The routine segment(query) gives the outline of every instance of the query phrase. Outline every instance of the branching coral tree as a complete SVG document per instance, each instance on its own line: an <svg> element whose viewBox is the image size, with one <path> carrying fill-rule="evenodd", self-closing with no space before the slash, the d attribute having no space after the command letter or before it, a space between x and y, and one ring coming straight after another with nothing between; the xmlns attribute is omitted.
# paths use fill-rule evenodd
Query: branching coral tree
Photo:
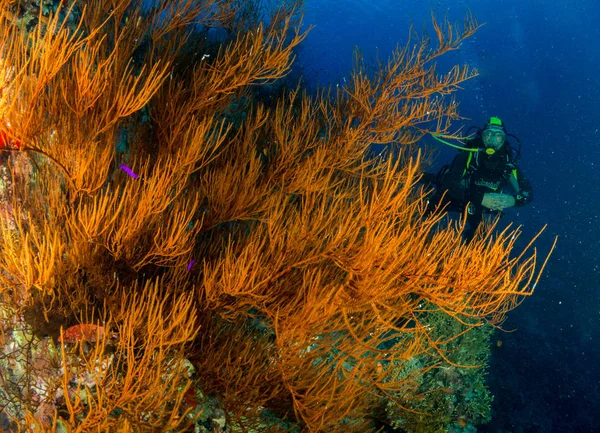
<svg viewBox="0 0 600 433"><path fill-rule="evenodd" d="M282 430L282 424L266 426L264 416L267 410L307 431L367 431L374 411L385 401L402 406L415 392L415 377L434 365L452 362L445 352L457 336L431 331L427 316L433 310L463 324L466 332L485 323L500 324L505 315L534 289L537 253L512 255L515 232L484 232L470 245L462 243L459 226L440 224L440 214L424 215L426 192L416 187L421 159L409 151L373 158L367 155L373 142L407 149L427 132L448 132L451 121L458 118L456 102L448 96L477 72L459 66L440 76L433 62L476 31L478 25L470 15L460 30L433 20L435 42L416 36L373 71L359 59L347 84L309 98L298 89L283 94L274 105L265 106L251 93L254 86L273 84L290 70L294 49L303 39L291 2L259 21L236 1L178 1L92 0L59 8L27 31L14 24L10 0L0 2L4 16L0 29L0 121L10 159L10 184L6 183L0 231L0 294L3 341L16 350L8 355L12 361L29 353L26 371L17 378L3 368L0 401L18 425L53 431L57 425L72 431L129 431L184 430L195 420L188 392L197 387L220 398L232 428ZM31 345L17 345L14 333L29 329L45 347L31 356ZM418 355L433 361L421 369L404 369ZM42 358L48 381L31 385L41 377ZM47 373L48 362L55 362L54 373ZM218 38L218 27L231 30ZM75 324L79 333L64 331Z"/></svg>

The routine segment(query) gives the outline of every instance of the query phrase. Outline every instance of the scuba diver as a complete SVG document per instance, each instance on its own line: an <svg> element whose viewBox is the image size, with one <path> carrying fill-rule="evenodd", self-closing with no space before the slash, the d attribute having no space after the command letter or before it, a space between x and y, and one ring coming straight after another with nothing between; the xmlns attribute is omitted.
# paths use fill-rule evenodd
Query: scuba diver
<svg viewBox="0 0 600 433"><path fill-rule="evenodd" d="M439 205L446 206L445 210L462 213L467 210L467 226L463 234L464 239L468 242L472 239L485 214L494 214L501 216L505 209L515 206L522 206L532 201L532 188L517 165L517 161L520 154L520 140L515 136L507 133L503 122L497 117L490 117L484 128L471 127L467 132L468 136L472 128L477 128L476 136L463 141L465 147L460 147L444 141L434 135L438 141L460 149L460 153L454 159L450 165L443 166L437 174L425 173L422 180L431 184L435 189L429 202L430 210ZM519 146L516 153L507 140L507 135L516 140Z"/></svg>

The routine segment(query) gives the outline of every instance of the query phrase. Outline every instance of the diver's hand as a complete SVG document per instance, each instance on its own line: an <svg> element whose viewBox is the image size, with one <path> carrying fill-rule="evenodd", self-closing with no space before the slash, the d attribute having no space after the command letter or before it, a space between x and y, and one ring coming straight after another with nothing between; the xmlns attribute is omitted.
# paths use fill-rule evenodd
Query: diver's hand
<svg viewBox="0 0 600 433"><path fill-rule="evenodd" d="M515 205L515 201L514 197L508 194L498 193L485 193L481 203L482 206L491 210L502 211L507 208L513 207Z"/></svg>

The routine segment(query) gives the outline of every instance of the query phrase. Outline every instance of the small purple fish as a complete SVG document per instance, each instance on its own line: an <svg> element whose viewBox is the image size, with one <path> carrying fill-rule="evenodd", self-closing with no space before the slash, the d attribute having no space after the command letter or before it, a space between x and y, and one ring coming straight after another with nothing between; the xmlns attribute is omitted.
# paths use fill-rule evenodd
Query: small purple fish
<svg viewBox="0 0 600 433"><path fill-rule="evenodd" d="M192 259L187 266L187 269L189 272L192 268L195 262L195 261L196 260Z"/></svg>
<svg viewBox="0 0 600 433"><path fill-rule="evenodd" d="M137 180L138 176L132 169L127 166L123 164L121 164L118 166L130 176Z"/></svg>

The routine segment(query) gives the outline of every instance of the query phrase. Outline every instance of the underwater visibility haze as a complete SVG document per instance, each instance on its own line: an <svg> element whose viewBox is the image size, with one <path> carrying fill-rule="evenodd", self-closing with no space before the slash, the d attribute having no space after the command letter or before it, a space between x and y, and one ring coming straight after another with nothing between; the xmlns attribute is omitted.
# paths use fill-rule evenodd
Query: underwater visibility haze
<svg viewBox="0 0 600 433"><path fill-rule="evenodd" d="M349 0L0 0L0 428L6 431L237 432L567 433L600 431L600 47L600 3L594 0L469 1ZM462 194L459 209L450 216L434 206L430 187L448 179L450 203ZM462 229L488 208L501 219L488 219L472 237ZM481 166L510 183L516 194L503 194L502 184L475 177ZM447 165L459 154L465 168ZM467 190L466 172L480 190Z"/></svg>

